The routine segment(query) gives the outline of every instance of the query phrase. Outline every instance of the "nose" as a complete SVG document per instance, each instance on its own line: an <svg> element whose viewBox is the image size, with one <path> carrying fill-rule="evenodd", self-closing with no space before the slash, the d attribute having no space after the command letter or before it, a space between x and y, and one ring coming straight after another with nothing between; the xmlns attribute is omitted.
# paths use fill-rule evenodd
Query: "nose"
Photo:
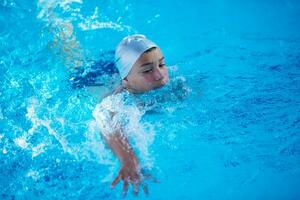
<svg viewBox="0 0 300 200"><path fill-rule="evenodd" d="M162 80L164 76L163 75L162 70L161 70L158 68L156 68L154 72L154 77L156 81Z"/></svg>

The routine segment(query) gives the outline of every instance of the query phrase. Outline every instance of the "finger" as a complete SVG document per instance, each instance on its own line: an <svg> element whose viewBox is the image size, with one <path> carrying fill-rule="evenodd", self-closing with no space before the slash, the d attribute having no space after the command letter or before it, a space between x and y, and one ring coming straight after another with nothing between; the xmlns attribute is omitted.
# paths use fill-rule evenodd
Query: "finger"
<svg viewBox="0 0 300 200"><path fill-rule="evenodd" d="M136 195L137 197L139 189L137 181L136 183L133 183L134 191L134 195Z"/></svg>
<svg viewBox="0 0 300 200"><path fill-rule="evenodd" d="M114 180L111 185L111 188L114 188L116 185L121 179L121 174L119 174Z"/></svg>
<svg viewBox="0 0 300 200"><path fill-rule="evenodd" d="M158 179L154 177L150 174L143 174L143 179L146 180L151 180L153 182L157 183L160 181Z"/></svg>
<svg viewBox="0 0 300 200"><path fill-rule="evenodd" d="M148 184L142 183L143 190L146 195L150 194L149 193L147 185Z"/></svg>
<svg viewBox="0 0 300 200"><path fill-rule="evenodd" d="M122 196L125 197L127 193L128 187L128 180L126 179L124 180L123 189Z"/></svg>

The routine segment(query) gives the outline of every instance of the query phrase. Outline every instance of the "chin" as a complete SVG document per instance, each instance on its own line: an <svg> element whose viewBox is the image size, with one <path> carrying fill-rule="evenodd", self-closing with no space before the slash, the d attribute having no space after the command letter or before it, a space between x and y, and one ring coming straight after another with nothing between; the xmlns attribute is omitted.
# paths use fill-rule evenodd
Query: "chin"
<svg viewBox="0 0 300 200"><path fill-rule="evenodd" d="M161 88L166 84L162 84L154 87L153 86L153 90Z"/></svg>
<svg viewBox="0 0 300 200"><path fill-rule="evenodd" d="M157 89L161 88L167 84L168 83L168 79L166 80L161 81L159 85L156 86L152 89Z"/></svg>

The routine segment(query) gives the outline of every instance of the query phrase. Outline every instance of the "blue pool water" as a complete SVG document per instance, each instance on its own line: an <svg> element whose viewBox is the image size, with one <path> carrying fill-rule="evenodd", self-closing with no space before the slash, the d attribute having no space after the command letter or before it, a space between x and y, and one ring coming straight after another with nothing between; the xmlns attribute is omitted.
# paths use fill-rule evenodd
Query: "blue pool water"
<svg viewBox="0 0 300 200"><path fill-rule="evenodd" d="M177 199L183 200L214 199L249 199L296 200L300 198L300 2L296 0L267 0L239 1L235 0L145 1L123 0L115 1L69 0L65 1L51 0L26 1L16 0L0 0L0 195L0 199L119 199L121 195L121 183L112 191L109 186L119 169L119 163L102 140L92 113L104 95L119 83L118 76L114 73L104 71L100 77L93 76L98 63L111 61L111 53L119 41L128 34L143 33L161 46L170 70L171 79L182 80L188 94L178 101L165 102L157 112L149 113L139 124L145 128L140 144L148 154L149 159L139 158L152 166L151 172L160 183L149 182L149 196L140 193L138 198L128 192L127 199ZM78 77L83 76L83 82L76 81Z"/></svg>

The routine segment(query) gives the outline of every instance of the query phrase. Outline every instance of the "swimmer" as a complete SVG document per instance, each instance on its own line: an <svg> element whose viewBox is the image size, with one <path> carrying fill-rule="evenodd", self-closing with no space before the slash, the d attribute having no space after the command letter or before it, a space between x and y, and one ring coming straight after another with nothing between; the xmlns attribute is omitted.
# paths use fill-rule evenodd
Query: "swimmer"
<svg viewBox="0 0 300 200"><path fill-rule="evenodd" d="M101 103L97 105L93 113L100 128L102 135L110 148L119 160L121 164L118 174L111 184L111 188L114 188L122 179L123 183L123 196L125 196L130 183L133 187L134 194L138 194L140 186L142 187L146 195L148 192L148 188L144 181L147 177L143 172L137 155L129 141L127 130L125 127L128 122L124 118L124 114L122 112L129 108L124 102L128 96L132 96L137 95L161 88L168 83L169 79L168 70L166 67L163 54L160 48L153 42L142 35L132 35L124 38L118 45L115 52L115 63L122 80L121 86L111 95L103 99Z"/></svg>

